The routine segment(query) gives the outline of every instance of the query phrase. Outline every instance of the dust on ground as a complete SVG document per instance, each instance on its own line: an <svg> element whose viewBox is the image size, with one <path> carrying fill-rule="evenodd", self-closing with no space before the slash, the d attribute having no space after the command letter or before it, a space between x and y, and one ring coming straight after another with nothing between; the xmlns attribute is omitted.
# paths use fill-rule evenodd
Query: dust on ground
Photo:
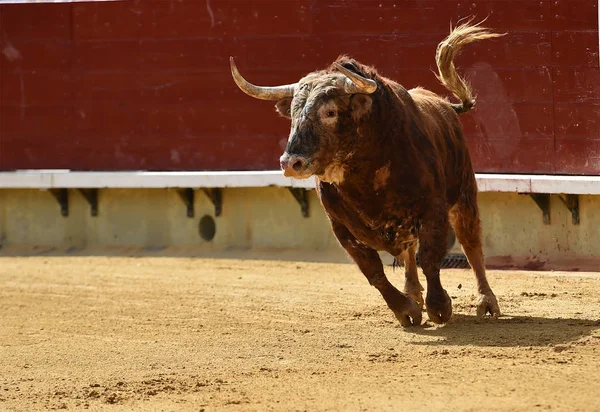
<svg viewBox="0 0 600 412"><path fill-rule="evenodd" d="M478 320L475 316L475 282L470 270L443 270L443 283L453 299L454 315L449 325L402 329L375 289L370 286L353 264L186 258L62 257L1 257L0 271L0 410L28 411L54 409L123 411L303 410L543 410L600 410L600 274L584 273L490 271L489 276L505 315L497 320ZM387 269L392 282L402 286L403 271Z"/></svg>

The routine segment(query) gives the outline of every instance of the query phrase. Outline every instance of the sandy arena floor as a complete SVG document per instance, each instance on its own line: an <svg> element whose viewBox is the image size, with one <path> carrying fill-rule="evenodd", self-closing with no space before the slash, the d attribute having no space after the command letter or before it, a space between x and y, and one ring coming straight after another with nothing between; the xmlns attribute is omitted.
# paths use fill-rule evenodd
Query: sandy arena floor
<svg viewBox="0 0 600 412"><path fill-rule="evenodd" d="M474 280L469 270L445 270L442 281L455 302L452 322L440 328L427 323L421 328L402 329L377 293L353 265L240 260L219 260L180 258L52 257L14 258L0 258L0 409L29 411L51 409L128 411L329 410L511 410L600 410L600 273L580 273L492 271L489 275L505 315L502 319L478 321L474 316ZM400 286L403 271L389 269L390 278Z"/></svg>

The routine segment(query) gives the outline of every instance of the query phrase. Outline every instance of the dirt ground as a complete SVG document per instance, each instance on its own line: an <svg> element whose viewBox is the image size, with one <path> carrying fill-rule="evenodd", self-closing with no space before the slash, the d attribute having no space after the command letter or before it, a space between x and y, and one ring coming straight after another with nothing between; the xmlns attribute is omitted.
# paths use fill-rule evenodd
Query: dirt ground
<svg viewBox="0 0 600 412"><path fill-rule="evenodd" d="M371 410L600 410L600 273L584 273L492 271L489 275L505 315L497 320L476 320L474 279L469 270L444 270L443 283L455 302L452 322L440 328L429 323L417 328L402 329L376 292L353 265L319 263L221 259L139 257L37 257L0 257L0 410L29 411L51 409L130 411L288 410L292 411ZM402 269L388 273L396 285L402 285Z"/></svg>

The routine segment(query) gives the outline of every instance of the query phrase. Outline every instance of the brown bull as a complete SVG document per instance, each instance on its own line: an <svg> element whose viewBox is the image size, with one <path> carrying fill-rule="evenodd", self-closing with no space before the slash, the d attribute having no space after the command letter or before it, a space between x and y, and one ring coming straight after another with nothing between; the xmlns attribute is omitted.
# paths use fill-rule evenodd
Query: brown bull
<svg viewBox="0 0 600 412"><path fill-rule="evenodd" d="M282 115L291 119L291 130L286 150L279 160L285 175L301 179L316 176L317 192L338 240L372 285L377 288L403 326L421 324L423 302L431 321L443 324L450 319L452 311L451 300L440 282L440 267L447 250L447 233L451 224L476 276L479 294L477 313L480 317L488 313L495 317L501 314L496 298L486 278L481 239L481 228L477 202L477 186L470 158L458 115L474 106L472 91L456 71L453 60L466 43L499 36L477 25L464 24L455 28L438 46L436 58L441 83L461 101L457 105L421 87L407 90L399 84L378 74L376 70L347 57L340 57L327 69L311 73L295 84L273 87L261 87L250 84L240 74L231 58L231 68L236 83L248 95L265 100L277 100L276 109ZM405 266L404 294L389 282L378 254L379 250L387 251ZM427 294L424 302L415 259L417 246L422 269L427 281Z"/></svg>

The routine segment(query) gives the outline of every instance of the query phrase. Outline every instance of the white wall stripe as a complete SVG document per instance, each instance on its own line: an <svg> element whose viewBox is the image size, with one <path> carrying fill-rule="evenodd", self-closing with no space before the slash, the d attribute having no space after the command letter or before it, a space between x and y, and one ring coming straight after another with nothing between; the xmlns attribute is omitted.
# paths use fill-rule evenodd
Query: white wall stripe
<svg viewBox="0 0 600 412"><path fill-rule="evenodd" d="M161 172L139 171L115 172L73 172L65 170L35 170L31 171L0 172L0 189L102 188L187 188L266 187L270 186L281 187L297 187L311 189L315 187L314 179L298 180L284 177L281 171L220 171L198 172ZM475 174L480 192L539 193L555 193L600 195L600 176L530 175L484 174Z"/></svg>

